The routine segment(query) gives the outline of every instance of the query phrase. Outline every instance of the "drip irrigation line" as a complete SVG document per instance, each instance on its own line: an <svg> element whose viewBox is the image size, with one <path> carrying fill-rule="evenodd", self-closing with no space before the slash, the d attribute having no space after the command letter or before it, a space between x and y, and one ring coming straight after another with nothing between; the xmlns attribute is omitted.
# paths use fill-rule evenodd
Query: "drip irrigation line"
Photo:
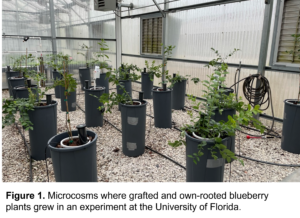
<svg viewBox="0 0 300 218"><path fill-rule="evenodd" d="M25 137L22 133L18 125L17 124L16 122L15 124L24 142L24 145L27 149L30 161L30 173L29 178L30 182L33 182L32 171L32 161L30 152L29 147L26 141Z"/></svg>
<svg viewBox="0 0 300 218"><path fill-rule="evenodd" d="M145 146L146 148L155 153L167 159L180 167L186 170L186 167L182 166L182 165L170 158L154 150L147 146Z"/></svg>
<svg viewBox="0 0 300 218"><path fill-rule="evenodd" d="M145 149L146 148L151 151L165 158L179 166L184 169L187 169L179 163L168 157L163 154L162 154L157 151L156 151L145 145ZM116 129L120 132L122 133L122 131L113 124L108 121L107 119L104 119L105 121ZM85 112L76 102L77 107L83 112L85 113Z"/></svg>
<svg viewBox="0 0 300 218"><path fill-rule="evenodd" d="M300 167L300 165L296 165L290 164L291 165L286 164L282 164L269 162L258 160L244 156L236 154L234 154L238 157L239 157L253 161L260 163L264 163L265 164L278 166L289 167Z"/></svg>

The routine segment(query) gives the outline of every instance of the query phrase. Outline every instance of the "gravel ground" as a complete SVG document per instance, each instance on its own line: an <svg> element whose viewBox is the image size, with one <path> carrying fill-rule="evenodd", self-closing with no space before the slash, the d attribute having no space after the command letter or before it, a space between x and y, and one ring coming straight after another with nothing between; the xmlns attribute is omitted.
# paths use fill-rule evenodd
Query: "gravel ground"
<svg viewBox="0 0 300 218"><path fill-rule="evenodd" d="M185 182L185 170L174 163L147 149L143 155L135 158L126 157L122 152L121 133L106 122L102 127L88 128L98 134L97 147L98 173L98 182ZM30 161L21 136L18 132L17 127L5 127L2 131L2 168L3 182L29 182L29 173ZM224 182L276 182L280 181L294 171L297 168L268 165L259 163L244 159L244 167L237 161L232 162L232 164L226 164ZM265 161L286 164L296 164L300 165L300 155L292 154L281 150L280 145L280 139L253 139L247 140L244 134L238 132L236 138L236 153L241 155ZM173 141L179 138L179 132L175 129L162 129L154 127L154 121L151 117L147 116L146 137L146 145L185 166L185 147L173 148L167 144L169 140ZM48 180L45 161L33 161L33 182L47 182ZM177 128L190 121L186 111L173 111L172 118ZM115 106L112 113L105 113L104 118L121 130L120 113ZM85 119L84 114L79 108L75 111L70 113L72 127L75 129L76 125L83 123ZM60 111L60 101L58 101L58 133L65 132L65 112ZM50 183L55 181L51 158L47 159ZM84 111L84 95L77 95L77 102ZM152 100L148 100L147 113L153 115ZM281 135L281 125L276 123L274 130ZM140 85L133 83L133 90L140 90ZM250 134L257 134L257 132L245 129L244 131ZM2 91L3 98L8 97L8 91ZM138 92L133 92L133 97L138 99ZM29 143L28 132L25 132L25 137ZM83 93L78 87L77 93ZM12 133L15 141L11 142ZM271 125L267 121L264 125ZM119 151L115 152L115 148L119 148ZM53 94L53 89L48 92ZM190 105L187 100L186 105Z"/></svg>

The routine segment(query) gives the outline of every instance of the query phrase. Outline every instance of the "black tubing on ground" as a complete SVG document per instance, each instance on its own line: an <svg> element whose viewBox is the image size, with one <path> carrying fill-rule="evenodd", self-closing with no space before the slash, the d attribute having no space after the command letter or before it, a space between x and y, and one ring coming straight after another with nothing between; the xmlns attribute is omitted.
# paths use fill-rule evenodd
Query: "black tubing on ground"
<svg viewBox="0 0 300 218"><path fill-rule="evenodd" d="M179 163L168 157L154 150L147 146L144 147L151 151L165 158L179 166L184 169L187 169ZM105 121L117 130L122 133L123 132L119 129L113 124L108 121L109 120L104 119ZM77 104L79 103L76 103L77 107L83 112L85 113L85 111Z"/></svg>
<svg viewBox="0 0 300 218"><path fill-rule="evenodd" d="M29 147L29 146L26 141L25 137L22 133L18 125L17 124L16 122L15 124L24 142L24 145L27 149L30 161L30 170L29 181L32 182L33 182L32 171L32 161L30 152Z"/></svg>

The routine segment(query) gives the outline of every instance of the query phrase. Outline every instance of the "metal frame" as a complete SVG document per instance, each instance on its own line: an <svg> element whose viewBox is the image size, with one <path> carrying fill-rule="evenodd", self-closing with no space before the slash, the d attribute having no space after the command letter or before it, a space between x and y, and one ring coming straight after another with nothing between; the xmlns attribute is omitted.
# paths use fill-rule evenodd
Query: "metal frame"
<svg viewBox="0 0 300 218"><path fill-rule="evenodd" d="M281 4L281 0L277 0L278 3L276 9L276 17L274 29L273 40L272 47L271 54L270 63L271 67L267 67L265 64L267 53L262 51L267 48L266 42L269 32L263 29L262 38L263 40L261 46L261 51L258 66L248 65L242 65L243 68L252 69L264 73L264 71L273 71L295 73L299 73L298 67L294 67L275 65L273 64L276 46L278 45L277 41L278 35L278 31L280 31L280 27L278 27L280 19L280 8L284 8ZM158 11L154 12L125 16L121 17L121 11L118 11L118 16L116 15L115 19L107 19L110 20L115 20L116 24L116 39L104 39L107 41L116 41L116 53L117 67L121 64L122 60L122 56L128 56L142 58L162 59L163 55L142 54L142 46L140 46L140 50L140 55L123 54L122 51L122 38L121 19L126 19L138 17L141 18L141 23L140 27L142 32L142 20L144 19L156 17L163 17ZM228 4L242 2L251 0L218 0L202 3L186 6L174 8L168 8L168 3L164 0L164 10L160 11L166 15L169 13L173 13L181 11L207 7L216 6L222 4ZM43 39L52 39L53 54L57 50L56 46L56 39L91 40L101 40L94 38L85 38L63 37L56 37L55 26L55 20L54 11L59 9L54 9L53 0L49 0L50 5L51 31L51 36L37 36ZM203 61L183 59L169 58L169 61L186 62L190 63L207 64L209 61ZM166 39L166 17L163 23L163 33L162 35L164 44ZM77 4L73 2L69 4L62 7L67 8ZM270 28L270 22L264 22L264 27ZM229 63L228 65L231 67L238 67L238 64ZM75 24L70 26L84 25L84 23L79 24ZM96 21L91 23L106 22L105 21ZM142 35L141 33L140 45L141 45L142 41ZM65 28L69 26L65 26L63 27L56 27L59 28ZM262 115L262 117L267 117L267 115ZM280 119L276 119L276 120L280 121ZM23 11L18 11L21 13ZM268 16L267 14L264 16Z"/></svg>
<svg viewBox="0 0 300 218"><path fill-rule="evenodd" d="M270 59L269 65L274 69L279 70L293 72L298 72L299 74L299 70L300 64L294 64L281 62L277 62L277 58L279 45L280 35L282 23L282 19L285 2L285 0L277 0L276 11L274 24L274 28L272 40L273 43L272 43Z"/></svg>
<svg viewBox="0 0 300 218"><path fill-rule="evenodd" d="M148 19L155 18L159 18L160 16L163 20L166 18L163 18L161 13L157 12L156 12L153 14L145 15L140 17L140 55L144 56L147 57L145 56L152 58L150 57L155 57L162 58L163 54L163 49L161 54L142 53L142 38L143 24L143 20ZM164 43L165 34L164 33L165 25L164 27L164 22L162 22L162 43Z"/></svg>

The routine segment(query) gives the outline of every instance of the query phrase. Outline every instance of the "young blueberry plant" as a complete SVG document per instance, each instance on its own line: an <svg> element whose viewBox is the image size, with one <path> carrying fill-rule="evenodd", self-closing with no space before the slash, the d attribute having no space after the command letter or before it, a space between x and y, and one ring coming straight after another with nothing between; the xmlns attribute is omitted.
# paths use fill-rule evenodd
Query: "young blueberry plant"
<svg viewBox="0 0 300 218"><path fill-rule="evenodd" d="M149 63L146 59L145 63L145 67L146 65L147 72L149 75L150 80L152 81L154 80L154 76L158 78L161 77L161 72L162 64L158 65L155 65L155 61L152 61L151 65L149 65Z"/></svg>
<svg viewBox="0 0 300 218"><path fill-rule="evenodd" d="M50 61L47 64L58 71L62 76L62 79L54 81L54 87L60 85L58 86L63 86L65 89L64 94L65 98L64 101L66 105L66 120L67 126L66 124L68 134L69 136L69 144L72 144L73 142L72 132L71 125L69 110L68 103L68 96L70 96L70 93L75 91L77 86L76 80L71 76L73 75L69 73L68 68L69 64L72 62L72 58L68 54L64 55L63 53L58 53L60 54L51 55Z"/></svg>
<svg viewBox="0 0 300 218"><path fill-rule="evenodd" d="M186 75L184 76L179 74L179 71L175 76L175 77L170 76L172 75L168 75L167 74L166 79L169 83L172 83L169 86L169 88L173 88L175 84L186 80L188 81L188 80L190 76L191 75ZM199 78L191 78L191 81L195 82L194 83L194 84L198 84L200 80Z"/></svg>
<svg viewBox="0 0 300 218"><path fill-rule="evenodd" d="M224 138L235 135L235 131L241 129L240 125L248 125L250 121L263 134L264 129L260 121L257 120L252 116L261 113L258 105L253 108L249 105L245 105L242 101L236 102L227 102L228 98L221 99L221 94L226 91L223 86L228 67L222 63L220 67L214 70L212 74L208 76L208 80L201 81L203 85L206 89L203 90L203 97L206 98L206 102L203 101L197 102L195 97L189 95L189 99L194 103L193 109L200 111L195 114L190 111L189 113L191 120L190 120L192 124L187 124L182 127L181 139L186 134L192 136L193 133L205 139L211 139L216 143L208 148L213 158L217 160L217 153L218 153L229 162L233 159L236 160L237 158L233 152L228 149L222 142ZM212 118L220 107L220 105L228 104L234 104L239 111L239 113L232 116L228 116L228 122L223 121L217 122ZM198 152L188 156L193 159L194 163L197 164L203 154L203 149L207 144L204 139L198 146ZM187 143L182 139L173 142L169 142L169 145L176 147ZM239 160L243 166L244 165L243 161ZM216 60L213 60L214 63ZM217 102L222 101L221 103Z"/></svg>
<svg viewBox="0 0 300 218"><path fill-rule="evenodd" d="M89 51L92 47L91 45L90 47L86 45L83 43L84 44L80 45L80 48L86 52L77 52L77 54L79 54L85 57L86 68L87 67L88 69L91 63L88 61L88 57Z"/></svg>
<svg viewBox="0 0 300 218"><path fill-rule="evenodd" d="M168 76L168 70L165 71L164 69L167 65L167 59L171 57L172 53L172 52L175 47L175 46L170 45L172 46L165 46L164 49L164 59L162 63L163 64L155 65L156 62L154 61L153 60L150 66L149 63L146 59L145 63L147 71L149 74L151 81L153 81L154 77L154 76L158 78L163 78L162 82L158 84L164 83L162 84L167 83L166 79L164 78ZM161 45L162 47L162 44Z"/></svg>
<svg viewBox="0 0 300 218"><path fill-rule="evenodd" d="M18 72L19 72L19 77L21 77L23 76L22 72L26 74L29 70L28 71L27 65L28 61L31 62L36 59L35 58L32 54L31 54L27 54L29 55L21 55L21 56L17 58L11 57L13 59L13 63L12 70ZM23 68L22 66L23 64ZM27 67L24 67L25 66Z"/></svg>
<svg viewBox="0 0 300 218"><path fill-rule="evenodd" d="M122 81L126 80L135 81L141 78L141 76L136 74L135 71L139 71L142 70L135 65L123 64L122 65L118 70L114 69L113 71L109 71L107 77L109 78L109 82L110 82L118 88L119 88L124 91L121 95L114 92L110 94L106 93L102 94L99 100L103 105L104 106L99 107L99 110L109 112L111 113L111 109L112 109L114 105L118 105L120 103L133 105L133 101L131 97L125 89L124 84L123 86ZM98 96L93 96L96 97Z"/></svg>
<svg viewBox="0 0 300 218"><path fill-rule="evenodd" d="M105 40L103 38L98 44L100 47L100 52L95 52L94 55L96 57L93 62L94 65L99 64L99 68L102 69L112 70L111 69L107 63L109 60L109 56L105 54L105 51L108 51L109 49L107 44Z"/></svg>
<svg viewBox="0 0 300 218"><path fill-rule="evenodd" d="M5 116L2 116L2 128L9 126L13 124L18 120L23 127L27 130L33 130L32 124L29 118L28 113L29 110L34 110L34 106L40 106L42 105L41 101L47 91L53 87L50 86L43 89L38 86L36 88L35 86L36 92L32 92L31 87L26 86L28 90L29 94L29 99L22 98L12 99L14 98L3 99L3 109L2 114ZM27 68L23 68L26 73L26 77L34 80L38 85L42 81L46 81L46 76L34 70L28 70ZM30 57L34 59L33 55ZM19 117L17 116L19 111Z"/></svg>

